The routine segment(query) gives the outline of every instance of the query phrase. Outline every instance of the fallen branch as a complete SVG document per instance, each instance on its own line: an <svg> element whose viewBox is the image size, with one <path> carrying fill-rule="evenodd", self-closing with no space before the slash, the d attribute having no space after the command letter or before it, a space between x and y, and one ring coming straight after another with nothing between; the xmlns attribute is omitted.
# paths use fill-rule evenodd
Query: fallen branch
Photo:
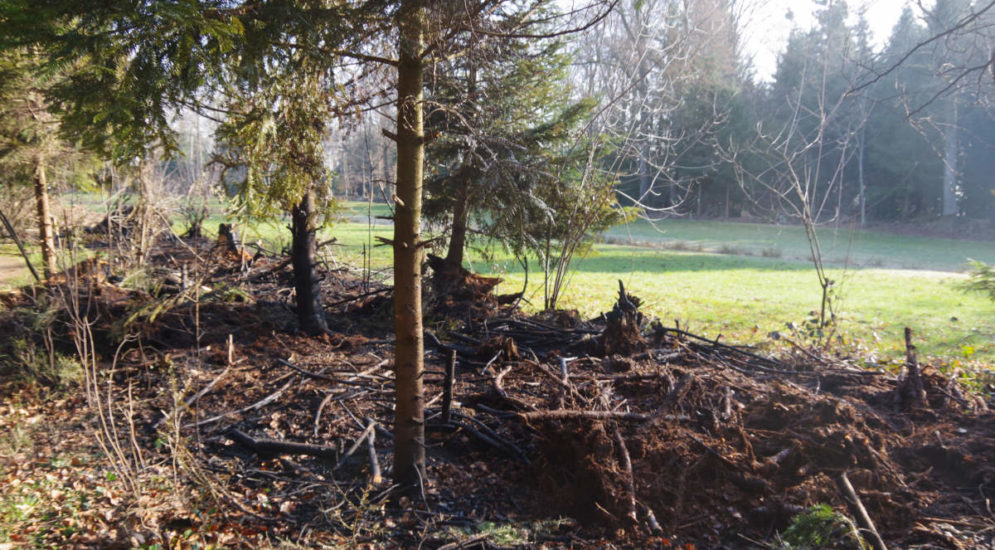
<svg viewBox="0 0 995 550"><path fill-rule="evenodd" d="M837 483L851 512L855 517L862 530L864 530L870 535L871 543L876 550L888 550L870 517L849 480L845 471L837 479Z"/></svg>
<svg viewBox="0 0 995 550"><path fill-rule="evenodd" d="M367 292L329 304L323 306L326 308L331 308L346 304L370 296L387 292L392 291L394 287L388 287L380 289Z"/></svg>
<svg viewBox="0 0 995 550"><path fill-rule="evenodd" d="M212 390L229 371L231 367L229 366L224 369L221 373L202 389L195 394L185 399L184 403L187 408L191 407L198 400ZM162 417L153 424L153 430L155 430L170 416L164 413Z"/></svg>
<svg viewBox="0 0 995 550"><path fill-rule="evenodd" d="M631 458L620 429L615 424L615 437L618 444L622 467L625 474L625 484L628 509L627 516L634 528L638 523L638 519L636 505L636 497L635 482Z"/></svg>
<svg viewBox="0 0 995 550"><path fill-rule="evenodd" d="M371 480L374 485L379 485L382 481L382 476L380 466L378 461L375 447L376 429L377 424L373 421L369 420L368 430L370 430L368 437L366 438L371 472Z"/></svg>
<svg viewBox="0 0 995 550"><path fill-rule="evenodd" d="M487 362L481 370L481 374L484 374L490 367L493 364L504 354L504 350L498 350L496 354Z"/></svg>
<svg viewBox="0 0 995 550"><path fill-rule="evenodd" d="M534 411L519 413L518 417L526 421L533 420L569 420L578 419L601 420L618 420L637 421L641 422L651 420L653 415L612 411L559 409L561 410Z"/></svg>
<svg viewBox="0 0 995 550"><path fill-rule="evenodd" d="M336 394L329 393L320 403L315 416L314 427L314 436L318 438L321 415L324 408L329 402L351 399L374 392L370 389L363 389L361 390L351 390L347 392Z"/></svg>
<svg viewBox="0 0 995 550"><path fill-rule="evenodd" d="M638 361L648 359L652 359L659 363L665 363L680 358L683 353L680 351L673 351L669 352L661 349L653 349L633 356L632 359Z"/></svg>
<svg viewBox="0 0 995 550"><path fill-rule="evenodd" d="M536 367L557 384L567 390L572 394L576 394L576 390L572 384L558 376L543 364L537 360L529 362Z"/></svg>
<svg viewBox="0 0 995 550"><path fill-rule="evenodd" d="M464 346L443 343L436 335L431 332L426 330L424 334L426 344L431 345L441 350L450 351L455 351L460 355L466 357L472 357L476 354L475 350Z"/></svg>
<svg viewBox="0 0 995 550"><path fill-rule="evenodd" d="M461 550L475 548L482 544L486 544L490 534L486 533L485 534L477 535L462 541L459 541L446 544L438 548L438 550Z"/></svg>
<svg viewBox="0 0 995 550"><path fill-rule="evenodd" d="M330 376L319 373L310 372L287 361L282 359L277 359L277 362L294 370L305 376L310 378L342 384L358 386L368 386L368 383ZM343 376L356 376L354 373L343 373Z"/></svg>
<svg viewBox="0 0 995 550"><path fill-rule="evenodd" d="M270 455L288 454L313 456L330 459L335 459L336 449L328 446L285 441L262 438L254 438L237 429L233 428L228 431L227 435L237 443L259 454Z"/></svg>
<svg viewBox="0 0 995 550"><path fill-rule="evenodd" d="M531 462L523 451L517 446L503 438L492 429L484 423L477 419L457 412L456 415L467 422L456 422L453 425L462 429L476 437L481 441L500 450L507 452L527 465L531 465ZM480 428L478 429L470 424L474 424Z"/></svg>
<svg viewBox="0 0 995 550"><path fill-rule="evenodd" d="M36 282L40 282L41 278L30 260L29 256L24 247L20 239L12 225L4 213L0 210L0 219L18 248L28 268L36 281Z"/></svg>
<svg viewBox="0 0 995 550"><path fill-rule="evenodd" d="M320 421L323 409L334 396L335 394L329 393L320 403L316 411L315 416L313 431L316 438L319 432Z"/></svg>
<svg viewBox="0 0 995 550"><path fill-rule="evenodd" d="M266 276L279 271L291 264L293 258L288 257L278 263L274 266L263 270L259 273L254 274L248 277L248 281L254 281L262 278Z"/></svg>
<svg viewBox="0 0 995 550"><path fill-rule="evenodd" d="M651 533L657 534L661 534L663 530L656 517L652 509L647 505L643 503L639 503L643 508L645 512L648 527Z"/></svg>
<svg viewBox="0 0 995 550"><path fill-rule="evenodd" d="M779 337L791 346L818 364L823 366L828 365L826 361L812 352L808 349L789 338L783 335Z"/></svg>
<svg viewBox="0 0 995 550"><path fill-rule="evenodd" d="M339 469L354 452L361 446L364 441L368 439L375 430L375 424L371 422L349 448L340 458L334 469Z"/></svg>
<svg viewBox="0 0 995 550"><path fill-rule="evenodd" d="M497 394L504 400L513 406L516 410L524 410L535 409L535 407L521 399L513 397L503 388L503 378L514 368L510 365L498 372L493 381L493 385Z"/></svg>
<svg viewBox="0 0 995 550"><path fill-rule="evenodd" d="M184 425L183 428L198 427L215 422L223 419L230 415L239 414L263 407L274 401L293 384L293 378L283 386L263 399L236 411L225 413L191 424Z"/></svg>
<svg viewBox="0 0 995 550"><path fill-rule="evenodd" d="M444 424L449 424L451 421L451 408L453 396L455 373L455 369L457 358L457 351L451 350L446 366L443 390L443 398L441 418Z"/></svg>

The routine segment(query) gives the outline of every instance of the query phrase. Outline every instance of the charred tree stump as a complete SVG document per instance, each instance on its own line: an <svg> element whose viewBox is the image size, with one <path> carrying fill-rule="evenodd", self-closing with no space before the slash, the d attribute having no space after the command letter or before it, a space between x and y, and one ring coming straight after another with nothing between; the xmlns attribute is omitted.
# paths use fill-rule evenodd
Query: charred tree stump
<svg viewBox="0 0 995 550"><path fill-rule="evenodd" d="M317 271L317 248L315 219L316 208L314 191L309 190L291 212L291 230L292 234L291 253L298 321L302 330L308 334L315 335L326 332L328 328L321 299L321 283Z"/></svg>
<svg viewBox="0 0 995 550"><path fill-rule="evenodd" d="M895 405L897 410L921 408L928 408L929 406L915 347L912 343L912 330L907 326L904 332L906 351L906 362L904 374L899 378L895 392Z"/></svg>
<svg viewBox="0 0 995 550"><path fill-rule="evenodd" d="M434 291L437 295L446 296L455 302L478 302L483 303L495 300L492 291L502 280L498 278L485 277L472 273L458 264L452 264L448 260L432 254L427 254L427 263L433 272L432 282Z"/></svg>
<svg viewBox="0 0 995 550"><path fill-rule="evenodd" d="M605 356L618 355L627 356L647 350L647 343L640 330L645 317L638 309L642 302L638 297L629 294L625 291L623 282L619 279L619 297L611 312L606 314L606 326L602 334L600 343L601 351Z"/></svg>

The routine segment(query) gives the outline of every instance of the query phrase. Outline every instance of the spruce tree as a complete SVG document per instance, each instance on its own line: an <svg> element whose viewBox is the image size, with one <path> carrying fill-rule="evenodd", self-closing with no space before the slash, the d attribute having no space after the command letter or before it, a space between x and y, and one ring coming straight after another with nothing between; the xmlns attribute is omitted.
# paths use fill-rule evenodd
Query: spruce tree
<svg viewBox="0 0 995 550"><path fill-rule="evenodd" d="M449 243L445 261L449 269L461 268L469 235L496 240L521 255L536 236L530 234L529 227L548 217L553 209L541 200L541 187L561 185L556 176L581 122L590 113L590 101L571 102L566 76L569 60L559 43L537 44L530 40L509 38L467 48L467 53L438 67L432 72L428 83L430 112L427 131L435 137L427 151L432 174L426 179L426 216L435 223L448 224Z"/></svg>

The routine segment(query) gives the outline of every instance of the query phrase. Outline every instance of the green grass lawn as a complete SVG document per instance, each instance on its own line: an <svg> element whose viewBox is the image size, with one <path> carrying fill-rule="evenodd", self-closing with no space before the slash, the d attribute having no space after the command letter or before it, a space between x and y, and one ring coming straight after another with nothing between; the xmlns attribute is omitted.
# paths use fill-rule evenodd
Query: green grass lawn
<svg viewBox="0 0 995 550"><path fill-rule="evenodd" d="M577 262L560 307L578 309L584 316L593 316L611 309L619 279L629 291L645 300L644 310L672 326L676 320L693 331L714 337L721 334L731 341L760 344L770 341L768 334L774 331L790 335L787 322L800 326L820 305L821 295L814 272L804 263L762 258L603 245L596 248L596 255ZM840 329L848 345L896 357L904 355L902 331L906 325L914 330L917 345L924 354L960 360L965 353L990 364L995 361L995 304L980 294L967 294L955 287L965 277L951 272L878 269L834 270L831 275L839 284ZM521 289L525 279L520 267L508 262L500 292L513 292ZM526 295L533 304L542 305L541 273L533 272Z"/></svg>
<svg viewBox="0 0 995 550"><path fill-rule="evenodd" d="M677 320L695 332L738 342L762 345L771 341L767 334L776 331L790 335L787 323L801 325L820 304L820 290L808 257L808 244L800 227L679 220L665 220L652 226L645 220L614 229L605 235L614 242L596 245L591 256L576 262L559 307L579 310L583 315L592 317L611 308L620 278L629 290L645 300L644 310L671 325ZM876 232L825 229L822 234L825 257L834 264L832 276L837 281L841 331L846 343L870 355L901 357L904 351L901 333L906 325L913 329L921 352L951 361L977 361L995 365L995 304L980 294L966 294L957 288L966 257L995 263L995 243L899 236ZM390 238L393 229L382 220L369 223L369 204L347 203L339 221L320 235L320 240L337 239L321 251L326 258L357 266L363 265L364 254L369 254L373 270L386 270L391 264L391 249L377 244L376 236ZM471 267L478 272L504 277L499 293L520 291L525 278L520 265L499 253L485 263L479 253L470 253ZM263 241L267 249L277 251L289 246L288 219L265 224L242 225L243 242ZM541 273L535 263L531 266L526 308L534 310L542 306ZM211 233L227 218L218 204L204 226ZM372 217L390 215L386 205L373 204ZM173 225L179 233L186 229L180 220ZM631 240L642 246L616 243Z"/></svg>
<svg viewBox="0 0 995 550"><path fill-rule="evenodd" d="M723 251L741 255L773 256L791 260L808 261L811 255L803 227L787 225L777 226L764 224L668 219L651 222L642 220L612 229L604 234L608 241L624 244L637 244L667 248L702 249L712 252ZM995 264L995 242L988 242L918 237L826 226L817 229L825 262L837 265L912 269L965 270L967 257Z"/></svg>
<svg viewBox="0 0 995 550"><path fill-rule="evenodd" d="M645 310L671 326L676 318L696 332L759 345L769 341L769 332L791 333L786 323L801 325L820 305L821 293L808 256L808 245L801 228L752 224L670 220L663 225L663 234L643 220L611 231L608 236L630 234L649 246L598 244L590 257L576 262L559 307L577 309L584 315L593 317L611 308L619 278L625 282L627 289L646 300ZM980 294L966 294L958 288L967 257L995 263L995 243L901 236L860 230L851 238L849 230L836 232L826 229L822 237L826 256L834 265L830 277L836 279L841 332L847 345L886 356L904 357L903 327L912 327L920 352L953 360L978 360L995 364L995 304ZM506 279L497 292L506 293L521 290L525 278L520 265L500 253L485 263L479 254L470 254L472 270ZM340 240L342 257L355 258L368 229L364 223L338 225L330 232ZM540 309L543 302L540 266L531 264L526 308ZM667 237L685 243L699 243L704 250L722 250L741 254L678 251L666 247ZM374 250L373 266L389 266L390 250L383 247ZM780 258L763 258L763 250L773 248L783 251ZM377 225L373 233L389 237L390 228ZM348 205L362 215L367 205Z"/></svg>

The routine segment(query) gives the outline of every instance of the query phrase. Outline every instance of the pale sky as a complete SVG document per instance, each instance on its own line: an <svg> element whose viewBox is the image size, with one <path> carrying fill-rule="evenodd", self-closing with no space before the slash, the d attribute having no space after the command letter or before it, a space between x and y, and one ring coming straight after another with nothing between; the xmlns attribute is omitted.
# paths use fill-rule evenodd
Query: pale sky
<svg viewBox="0 0 995 550"><path fill-rule="evenodd" d="M777 55L783 50L793 24L803 28L808 28L814 23L813 10L818 7L812 0L755 0L755 7L752 11L752 16L747 17L747 26L743 33L746 52L753 54L755 71L758 78L762 80L771 80L776 67ZM851 16L855 20L858 13L863 10L872 32L875 48L880 48L890 35L892 29L908 0L850 0L847 2ZM794 15L793 21L789 21L785 16L789 9ZM933 1L924 1L924 5L930 5Z"/></svg>

